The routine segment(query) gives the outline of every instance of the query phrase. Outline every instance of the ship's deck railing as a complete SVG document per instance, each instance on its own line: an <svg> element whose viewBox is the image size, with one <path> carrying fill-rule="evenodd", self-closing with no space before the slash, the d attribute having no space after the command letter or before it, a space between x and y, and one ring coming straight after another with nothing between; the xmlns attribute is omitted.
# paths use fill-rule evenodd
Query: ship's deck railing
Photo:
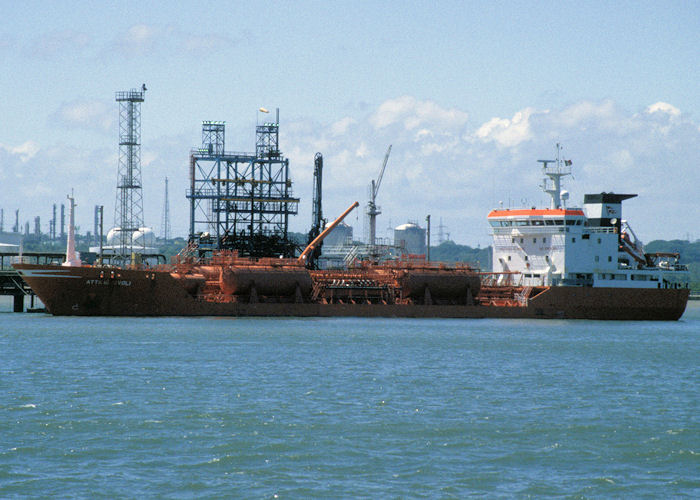
<svg viewBox="0 0 700 500"><path fill-rule="evenodd" d="M447 263L438 261L427 261L422 259L412 258L402 258L398 259L383 261L379 264L371 261L360 261L350 268L359 268L388 269L395 270L399 269L418 270L457 270L472 271L476 272L478 269L470 263L462 262Z"/></svg>
<svg viewBox="0 0 700 500"><path fill-rule="evenodd" d="M65 252L24 252L21 254L18 252L5 252L0 254L0 269L12 270L12 264L61 264L65 259Z"/></svg>
<svg viewBox="0 0 700 500"><path fill-rule="evenodd" d="M566 232L566 226L516 226L512 227L492 227L492 234L498 234L515 235L536 233L540 234L543 233L550 234Z"/></svg>
<svg viewBox="0 0 700 500"><path fill-rule="evenodd" d="M517 286L522 286L523 276L521 272L517 271L505 271L503 272L482 272L478 273L481 278L482 286L489 287Z"/></svg>

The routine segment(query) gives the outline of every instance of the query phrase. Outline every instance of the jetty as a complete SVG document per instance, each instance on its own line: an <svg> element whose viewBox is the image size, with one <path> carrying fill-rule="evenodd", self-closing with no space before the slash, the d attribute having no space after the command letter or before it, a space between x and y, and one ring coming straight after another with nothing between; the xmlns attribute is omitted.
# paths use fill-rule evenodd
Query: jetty
<svg viewBox="0 0 700 500"><path fill-rule="evenodd" d="M25 312L25 297L29 298L30 305L28 311L34 310L36 297L32 290L12 266L12 264L18 262L36 264L61 264L65 258L65 252L0 252L0 295L9 296L13 296L13 312Z"/></svg>

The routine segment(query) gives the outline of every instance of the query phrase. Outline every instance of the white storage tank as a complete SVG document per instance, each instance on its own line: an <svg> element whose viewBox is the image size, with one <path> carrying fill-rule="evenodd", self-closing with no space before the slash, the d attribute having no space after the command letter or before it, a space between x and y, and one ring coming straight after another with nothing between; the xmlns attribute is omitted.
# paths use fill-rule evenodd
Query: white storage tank
<svg viewBox="0 0 700 500"><path fill-rule="evenodd" d="M353 228L344 222L341 222L326 236L323 242L324 247L341 246L348 244L352 242L353 234Z"/></svg>
<svg viewBox="0 0 700 500"><path fill-rule="evenodd" d="M405 249L406 254L422 255L426 255L426 230L415 223L409 222L410 223L402 224L394 229L394 246L406 248Z"/></svg>
<svg viewBox="0 0 700 500"><path fill-rule="evenodd" d="M132 242L135 247L137 246L154 247L156 243L156 239L151 228L146 227L142 227L132 233Z"/></svg>

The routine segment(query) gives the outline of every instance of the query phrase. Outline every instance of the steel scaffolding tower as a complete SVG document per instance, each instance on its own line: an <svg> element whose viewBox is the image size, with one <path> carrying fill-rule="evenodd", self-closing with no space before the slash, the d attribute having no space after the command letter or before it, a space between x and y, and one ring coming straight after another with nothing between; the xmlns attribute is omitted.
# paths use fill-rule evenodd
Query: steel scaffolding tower
<svg viewBox="0 0 700 500"><path fill-rule="evenodd" d="M53 241L57 240L56 239L57 225L57 206L54 202L53 207L53 216L51 221L50 222L50 239Z"/></svg>
<svg viewBox="0 0 700 500"><path fill-rule="evenodd" d="M141 104L144 100L145 90L145 84L140 91L135 89L116 92L116 100L119 104L119 160L114 222L117 240L112 243L122 256L130 255L134 250L131 236L143 226L143 205L141 179L140 150L141 128ZM145 246L145 237L142 241Z"/></svg>
<svg viewBox="0 0 700 500"><path fill-rule="evenodd" d="M288 238L289 216L297 214L299 199L292 196L292 183L289 177L289 160L283 157L279 149L279 122L267 123L256 126L256 153L226 152L224 148L225 122L204 121L202 127L202 147L192 150L190 158L190 188L187 193L190 203L190 243L198 248L201 254L213 249L225 249L238 250L241 255L260 256L293 256L297 247Z"/></svg>
<svg viewBox="0 0 700 500"><path fill-rule="evenodd" d="M99 231L100 225L100 209L101 209L100 205L94 205L94 239L93 244L97 247L100 243L100 235Z"/></svg>
<svg viewBox="0 0 700 500"><path fill-rule="evenodd" d="M65 226L65 204L61 204L60 209L60 238L62 242L65 241L66 237Z"/></svg>
<svg viewBox="0 0 700 500"><path fill-rule="evenodd" d="M162 235L163 240L169 240L171 237L170 212L169 205L168 182L168 179L166 176L165 181L165 188L164 203L162 221L161 229Z"/></svg>

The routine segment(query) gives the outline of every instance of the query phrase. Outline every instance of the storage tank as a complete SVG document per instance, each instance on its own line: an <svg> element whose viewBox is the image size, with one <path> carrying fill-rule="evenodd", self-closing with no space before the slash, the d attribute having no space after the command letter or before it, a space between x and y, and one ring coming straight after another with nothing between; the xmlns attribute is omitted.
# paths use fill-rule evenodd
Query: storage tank
<svg viewBox="0 0 700 500"><path fill-rule="evenodd" d="M323 242L323 245L328 247L331 246L341 246L352 240L353 236L353 228L347 224L341 222L326 236Z"/></svg>
<svg viewBox="0 0 700 500"><path fill-rule="evenodd" d="M480 277L473 272L457 270L411 270L403 273L399 280L404 297L410 297L416 299L423 298L427 287L433 299L439 299L460 300L466 298L468 294L475 298L480 292Z"/></svg>
<svg viewBox="0 0 700 500"><path fill-rule="evenodd" d="M146 227L142 227L132 233L132 245L137 246L154 247L156 243L156 239L151 228Z"/></svg>
<svg viewBox="0 0 700 500"><path fill-rule="evenodd" d="M394 229L394 246L406 248L405 249L406 254L425 255L426 253L426 230L414 223L411 222L403 224Z"/></svg>
<svg viewBox="0 0 700 500"><path fill-rule="evenodd" d="M121 230L118 228L113 228L108 231L106 238L106 241L107 245L118 245L120 244L120 240Z"/></svg>
<svg viewBox="0 0 700 500"><path fill-rule="evenodd" d="M221 269L220 286L223 293L229 295L245 295L251 292L252 287L255 287L256 293L261 295L276 296L287 296L294 295L298 287L304 297L310 294L313 285L309 271L302 267L294 268L252 267L228 267Z"/></svg>

